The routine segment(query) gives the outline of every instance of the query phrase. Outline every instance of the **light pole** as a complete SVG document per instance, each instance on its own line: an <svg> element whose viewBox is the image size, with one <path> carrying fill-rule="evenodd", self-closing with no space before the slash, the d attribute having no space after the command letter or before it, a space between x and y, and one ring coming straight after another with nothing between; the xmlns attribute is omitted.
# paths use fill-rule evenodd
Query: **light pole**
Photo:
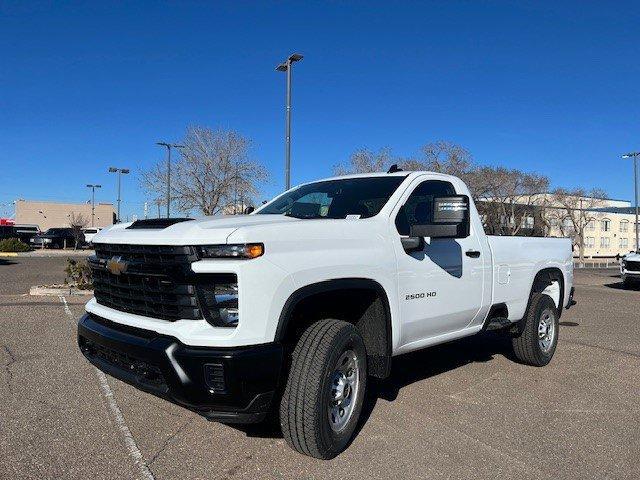
<svg viewBox="0 0 640 480"><path fill-rule="evenodd" d="M168 152L167 163L167 190L166 194L167 204L167 218L171 217L170 216L170 206L171 196L170 192L171 170L171 147L180 148L184 148L184 145L167 143L168 142L156 142L157 145L166 147Z"/></svg>
<svg viewBox="0 0 640 480"><path fill-rule="evenodd" d="M88 184L85 186L92 189L92 215L91 226L94 227L95 215L95 189L97 188L101 188L101 185L97 184Z"/></svg>
<svg viewBox="0 0 640 480"><path fill-rule="evenodd" d="M303 59L303 55L296 53L294 53L276 67L276 71L286 72L286 114L285 137L285 190L290 189L290 157L291 135L291 99L292 77L292 64Z"/></svg>
<svg viewBox="0 0 640 480"><path fill-rule="evenodd" d="M121 221L120 213L121 199L121 174L127 174L131 171L125 168L109 167L109 173L118 173L117 188L118 192L117 201L117 224Z"/></svg>
<svg viewBox="0 0 640 480"><path fill-rule="evenodd" d="M623 155L622 156L623 159L630 158L634 158L634 180L635 202L635 230L636 252L640 253L639 234L639 230L638 219L639 215L638 196L638 180L637 159L640 155L640 152L631 152Z"/></svg>

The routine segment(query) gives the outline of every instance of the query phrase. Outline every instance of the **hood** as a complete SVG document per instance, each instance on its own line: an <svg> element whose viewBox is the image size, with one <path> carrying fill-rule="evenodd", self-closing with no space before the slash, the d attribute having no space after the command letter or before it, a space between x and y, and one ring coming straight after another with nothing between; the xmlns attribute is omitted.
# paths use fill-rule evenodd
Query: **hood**
<svg viewBox="0 0 640 480"><path fill-rule="evenodd" d="M640 253L636 253L631 253L627 254L622 258L625 260L633 261L636 262L640 262Z"/></svg>
<svg viewBox="0 0 640 480"><path fill-rule="evenodd" d="M130 223L117 224L102 230L93 237L92 243L105 243L163 245L195 245L227 243L229 236L240 227L281 224L299 222L300 220L282 215L268 215L225 215L199 218L173 224L163 228L143 228L139 227L129 228L134 224Z"/></svg>

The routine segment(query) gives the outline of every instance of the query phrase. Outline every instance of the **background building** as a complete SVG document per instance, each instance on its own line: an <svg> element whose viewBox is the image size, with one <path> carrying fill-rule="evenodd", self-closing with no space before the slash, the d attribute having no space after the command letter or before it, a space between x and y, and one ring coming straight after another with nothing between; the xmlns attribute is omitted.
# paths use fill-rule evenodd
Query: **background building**
<svg viewBox="0 0 640 480"><path fill-rule="evenodd" d="M92 207L90 203L62 203L43 201L17 200L15 207L16 211L15 220L15 224L37 224L43 231L49 228L58 227L69 227L72 214L76 216L82 215L87 221L87 226L91 226L92 214ZM115 219L115 211L112 203L96 203L95 210L94 226L100 227L104 227L112 225Z"/></svg>
<svg viewBox="0 0 640 480"><path fill-rule="evenodd" d="M478 206L487 233L494 235L506 235L563 237L572 239L574 256L579 257L581 238L584 258L611 258L638 249L635 238L635 228L640 228L635 222L635 209L629 201L586 197L556 196L552 194L544 193L526 196L497 199L487 198L479 201Z"/></svg>

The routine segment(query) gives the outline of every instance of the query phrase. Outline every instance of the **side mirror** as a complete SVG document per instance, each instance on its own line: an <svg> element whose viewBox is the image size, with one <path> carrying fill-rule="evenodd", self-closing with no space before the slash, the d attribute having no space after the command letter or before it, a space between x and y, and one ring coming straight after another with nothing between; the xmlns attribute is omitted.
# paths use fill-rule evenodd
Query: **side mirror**
<svg viewBox="0 0 640 480"><path fill-rule="evenodd" d="M255 212L255 207L253 206L249 206L244 209L244 214L251 214L254 210Z"/></svg>
<svg viewBox="0 0 640 480"><path fill-rule="evenodd" d="M453 238L465 238L469 236L470 230L469 197L465 195L448 196L434 197L430 216L431 221L424 224L416 224L411 226L410 233L410 237Z"/></svg>

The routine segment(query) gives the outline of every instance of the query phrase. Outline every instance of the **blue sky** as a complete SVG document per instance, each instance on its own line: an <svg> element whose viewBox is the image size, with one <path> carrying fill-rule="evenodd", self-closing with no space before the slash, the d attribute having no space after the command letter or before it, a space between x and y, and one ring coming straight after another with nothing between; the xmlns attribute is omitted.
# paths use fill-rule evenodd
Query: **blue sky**
<svg viewBox="0 0 640 480"><path fill-rule="evenodd" d="M253 140L252 155L266 164L273 178L264 189L265 199L280 191L283 182L284 78L273 67L294 50L306 55L294 70L292 183L326 176L356 148L391 147L398 155L410 155L426 142L445 138L467 147L479 163L516 167L549 175L554 185L602 187L614 198L633 199L631 164L618 158L622 152L640 148L640 4L636 2L502 2L498 1L386 2L0 2L0 202L0 214L12 212L7 204L16 198L85 201L90 197L85 183L102 183L98 201L115 200L115 177L106 172L110 165L129 167L134 172L123 182L123 214L142 214L143 197L135 173L161 159L165 153L155 146L157 140L179 140L188 125L234 128Z"/></svg>

